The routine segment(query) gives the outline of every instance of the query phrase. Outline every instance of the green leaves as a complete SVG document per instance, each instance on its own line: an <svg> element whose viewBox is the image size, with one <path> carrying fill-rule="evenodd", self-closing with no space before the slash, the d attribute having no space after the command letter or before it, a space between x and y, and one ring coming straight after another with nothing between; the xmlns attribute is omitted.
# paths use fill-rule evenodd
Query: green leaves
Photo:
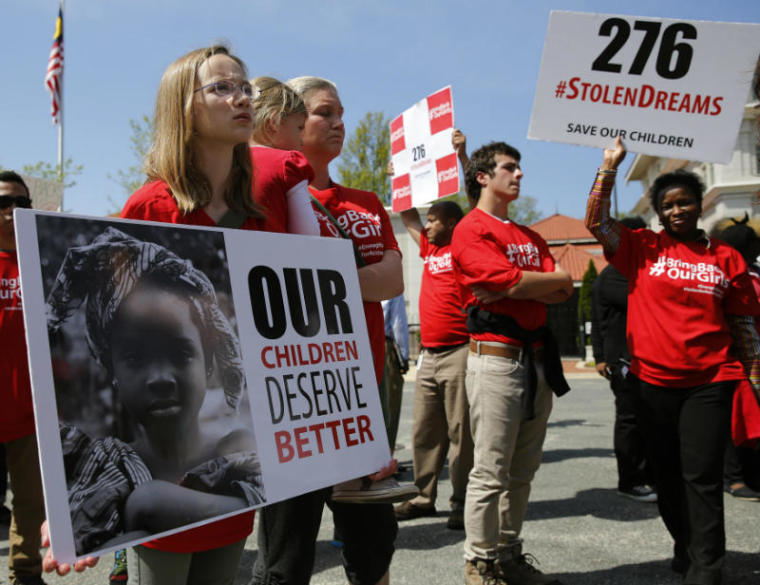
<svg viewBox="0 0 760 585"><path fill-rule="evenodd" d="M390 156L389 123L382 112L368 112L359 123L345 144L338 165L338 170L341 184L353 188L375 192L385 205L390 205L390 179L386 171Z"/></svg>
<svg viewBox="0 0 760 585"><path fill-rule="evenodd" d="M154 124L153 119L147 115L143 115L140 120L130 119L129 123L131 131L130 140L130 149L137 164L130 165L124 170L117 170L115 177L109 174L108 177L122 187L127 197L142 186L146 179L143 169L143 162L151 144Z"/></svg>

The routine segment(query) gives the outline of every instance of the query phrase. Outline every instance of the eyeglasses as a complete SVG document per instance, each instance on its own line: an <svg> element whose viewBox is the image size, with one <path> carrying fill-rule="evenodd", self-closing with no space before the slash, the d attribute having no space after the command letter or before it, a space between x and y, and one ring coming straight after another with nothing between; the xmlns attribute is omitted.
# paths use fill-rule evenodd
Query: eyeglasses
<svg viewBox="0 0 760 585"><path fill-rule="evenodd" d="M15 204L16 208L31 208L31 199L26 196L18 196L0 195L0 209L6 209L10 207Z"/></svg>
<svg viewBox="0 0 760 585"><path fill-rule="evenodd" d="M226 98L237 94L238 90L242 92L247 98L253 98L254 90L250 83L246 81L238 83L227 80L220 80L202 86L194 90L194 94L207 88L213 88L213 92L219 97Z"/></svg>

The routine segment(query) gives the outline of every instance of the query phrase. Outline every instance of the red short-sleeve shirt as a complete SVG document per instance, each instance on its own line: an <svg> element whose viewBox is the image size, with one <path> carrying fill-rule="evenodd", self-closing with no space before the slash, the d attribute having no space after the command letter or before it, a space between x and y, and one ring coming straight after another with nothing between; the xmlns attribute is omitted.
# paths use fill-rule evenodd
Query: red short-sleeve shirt
<svg viewBox="0 0 760 585"><path fill-rule="evenodd" d="M0 332L2 336L2 350L0 354L0 398L2 405L0 412L0 444L35 433L32 399L23 316L21 292L17 256L15 251L0 251Z"/></svg>
<svg viewBox="0 0 760 585"><path fill-rule="evenodd" d="M419 303L421 337L422 347L436 347L460 344L467 342L469 336L466 327L466 319L459 286L456 279L452 257L451 245L437 246L429 242L424 229L420 235L420 256L424 262Z"/></svg>
<svg viewBox="0 0 760 585"><path fill-rule="evenodd" d="M262 229L266 231L284 233L288 233L288 210L286 193L301 182L310 183L313 179L314 173L308 161L300 152L283 150L261 146L252 146L250 150L254 173L254 184L253 188L254 200L264 208L266 218Z"/></svg>
<svg viewBox="0 0 760 585"><path fill-rule="evenodd" d="M476 208L466 215L456 226L452 240L452 249L457 279L461 286L465 307L476 305L494 313L511 316L524 329L533 330L546 324L546 305L540 301L504 298L496 302L483 304L472 295L470 287L474 285L481 286L489 290L502 291L520 282L523 271L550 272L555 271L555 263L543 238L531 229L507 220L502 220ZM519 341L495 333L479 333L470 335L474 340L493 341L521 345Z"/></svg>
<svg viewBox="0 0 760 585"><path fill-rule="evenodd" d="M746 376L742 365L731 352L732 338L725 318L727 314L746 315L760 315L760 306L744 261L736 250L718 240L710 239L708 246L703 242L679 242L663 231L657 233L644 229L632 231L625 228L616 254L608 259L628 280L627 342L632 357L631 372L646 382L659 386L688 387L716 381L742 379Z"/></svg>
<svg viewBox="0 0 760 585"><path fill-rule="evenodd" d="M343 230L347 232L358 249L366 264L380 262L386 250L394 250L401 254L393 232L389 216L374 193L345 187L334 184L329 189L319 190L310 187L310 191L331 214ZM378 384L382 377L385 348L385 332L383 312L380 302L364 302L363 305ZM323 212L315 206L314 210L319 222L321 235L328 237L341 237L340 231L334 226Z"/></svg>

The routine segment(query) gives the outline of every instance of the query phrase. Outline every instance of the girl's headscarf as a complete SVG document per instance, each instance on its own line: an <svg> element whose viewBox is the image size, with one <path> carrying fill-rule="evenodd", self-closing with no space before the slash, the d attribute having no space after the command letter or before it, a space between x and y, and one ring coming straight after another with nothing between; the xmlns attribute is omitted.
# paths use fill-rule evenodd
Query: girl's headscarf
<svg viewBox="0 0 760 585"><path fill-rule="evenodd" d="M147 278L177 286L188 291L188 300L200 317L203 338L210 342L203 347L211 350L216 361L227 403L235 409L245 384L240 347L232 326L219 307L214 288L206 275L184 259L158 244L138 240L112 227L108 228L88 245L69 249L62 264L47 302L47 315L48 327L51 332L57 331L70 315L86 302L86 317L87 339L90 350L98 362L111 372L111 327L122 303L141 281Z"/></svg>

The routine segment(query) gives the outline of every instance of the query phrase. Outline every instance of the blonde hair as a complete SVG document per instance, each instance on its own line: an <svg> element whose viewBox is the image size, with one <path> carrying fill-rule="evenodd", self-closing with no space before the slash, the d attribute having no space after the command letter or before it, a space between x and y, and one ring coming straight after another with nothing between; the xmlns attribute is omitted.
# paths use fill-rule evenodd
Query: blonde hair
<svg viewBox="0 0 760 585"><path fill-rule="evenodd" d="M308 94L317 90L328 90L333 92L338 96L338 87L332 82L323 78L312 76L300 76L289 80L285 83L293 90L306 102L308 99Z"/></svg>
<svg viewBox="0 0 760 585"><path fill-rule="evenodd" d="M159 87L155 105L153 142L145 158L144 169L149 180L161 180L167 183L181 213L189 213L210 204L212 195L209 181L199 168L195 159L194 136L193 98L197 83L199 66L214 55L226 55L238 63L247 77L246 68L242 60L231 54L227 47L219 45L193 50L173 62L164 72ZM232 167L224 195L224 199L229 208L257 218L264 218L263 213L252 197L253 172L247 142L234 146Z"/></svg>
<svg viewBox="0 0 760 585"><path fill-rule="evenodd" d="M277 125L288 116L292 114L307 114L306 107L303 100L294 90L284 83L274 78L263 76L255 78L250 81L255 91L254 106L253 129L252 137L257 143L266 144L270 141L267 131L267 123L272 119Z"/></svg>

